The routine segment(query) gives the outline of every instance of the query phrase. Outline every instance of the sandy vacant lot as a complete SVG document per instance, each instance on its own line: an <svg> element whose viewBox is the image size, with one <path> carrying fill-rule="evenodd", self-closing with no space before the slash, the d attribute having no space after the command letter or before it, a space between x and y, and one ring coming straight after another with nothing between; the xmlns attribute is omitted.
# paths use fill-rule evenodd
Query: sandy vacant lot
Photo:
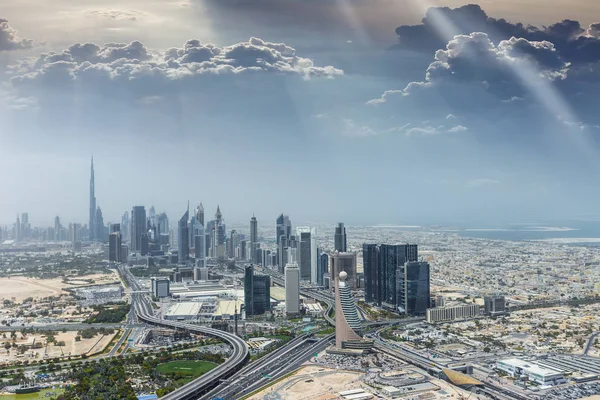
<svg viewBox="0 0 600 400"><path fill-rule="evenodd" d="M49 358L72 355L77 355L87 353L95 353L100 351L111 341L115 334L103 336L98 335L90 339L82 339L78 342L74 340L77 335L77 331L68 331L66 332L58 332L55 336L57 341L65 341L65 346L61 348L52 344L40 349L28 349L24 355L18 355L17 349L11 349L8 354L2 345L7 341L11 341L9 333L6 333L7 339L0 337L0 363L8 362L12 362L16 360L28 360ZM39 334L27 335L25 339L21 339L21 334L17 333L16 345L31 343L34 337L36 343L40 343L46 344L46 339Z"/></svg>
<svg viewBox="0 0 600 400"><path fill-rule="evenodd" d="M63 282L61 278L55 279L37 279L20 276L15 276L8 278L0 278L0 300L6 299L20 302L28 297L39 298L59 295L65 292L61 289L65 288L89 285L86 281L74 281L68 284ZM82 277L82 279L91 279L95 280L95 284L100 284L118 281L118 277L114 274L98 274Z"/></svg>
<svg viewBox="0 0 600 400"><path fill-rule="evenodd" d="M309 366L301 369L293 375L282 381L258 393L250 398L252 400L263 400L267 394L275 394L277 399L288 400L316 400L335 399L337 394L341 391L363 388L369 392L369 388L361 383L359 379L360 374L354 372L344 371L340 371L332 369Z"/></svg>

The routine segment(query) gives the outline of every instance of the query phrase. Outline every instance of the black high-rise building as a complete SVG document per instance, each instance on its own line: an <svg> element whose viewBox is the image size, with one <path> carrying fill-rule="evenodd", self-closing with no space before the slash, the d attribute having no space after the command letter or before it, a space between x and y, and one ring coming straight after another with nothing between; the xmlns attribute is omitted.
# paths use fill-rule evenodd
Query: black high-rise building
<svg viewBox="0 0 600 400"><path fill-rule="evenodd" d="M282 235L289 239L291 235L292 227L291 222L288 215L280 214L276 220L276 240L279 245Z"/></svg>
<svg viewBox="0 0 600 400"><path fill-rule="evenodd" d="M189 259L189 227L188 223L189 215L189 207L188 209L181 218L178 223L178 255L179 263L186 263Z"/></svg>
<svg viewBox="0 0 600 400"><path fill-rule="evenodd" d="M334 250L337 251L342 252L346 252L347 250L347 246L346 229L343 222L342 224L341 221L335 229L334 240Z"/></svg>
<svg viewBox="0 0 600 400"><path fill-rule="evenodd" d="M142 234L146 233L146 211L144 206L134 206L131 213L131 238L130 251L135 253L139 253L142 248L142 241L141 243Z"/></svg>
<svg viewBox="0 0 600 400"><path fill-rule="evenodd" d="M324 286L324 282L323 280L324 274L329 272L329 255L326 253L321 253L318 248L317 253L318 253L317 266L317 284L320 286Z"/></svg>
<svg viewBox="0 0 600 400"><path fill-rule="evenodd" d="M122 262L121 255L122 257L122 239L119 224L114 224L110 227L112 231L109 236L109 262Z"/></svg>
<svg viewBox="0 0 600 400"><path fill-rule="evenodd" d="M397 303L398 312L413 316L418 316L425 315L427 309L430 305L430 266L428 262L408 261L403 265L399 266L396 275L396 289L398 294Z"/></svg>
<svg viewBox="0 0 600 400"><path fill-rule="evenodd" d="M246 314L248 316L260 315L270 310L270 277L265 275L255 275L253 265L245 267L244 284L244 299Z"/></svg>
<svg viewBox="0 0 600 400"><path fill-rule="evenodd" d="M388 308L397 309L398 301L398 291L396 285L396 274L399 266L403 266L407 261L418 261L418 250L417 245L411 244L398 245L376 244L363 244L363 266L365 285L365 300Z"/></svg>

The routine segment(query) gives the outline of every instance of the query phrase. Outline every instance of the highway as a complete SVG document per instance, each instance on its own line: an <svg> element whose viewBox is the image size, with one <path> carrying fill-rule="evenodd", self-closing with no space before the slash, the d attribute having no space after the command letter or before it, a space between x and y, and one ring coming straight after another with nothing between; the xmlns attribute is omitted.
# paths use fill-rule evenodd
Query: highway
<svg viewBox="0 0 600 400"><path fill-rule="evenodd" d="M251 363L228 379L224 381L216 388L201 399L210 399L217 398L230 399L237 398L260 388L261 386L269 384L272 380L290 371L291 367L297 365L292 370L311 358L314 354L324 350L329 344L334 335L332 334L320 339L316 341L311 341L308 334L297 337L278 349Z"/></svg>
<svg viewBox="0 0 600 400"><path fill-rule="evenodd" d="M249 357L249 352L246 343L240 338L233 334L216 329L175 321L163 320L155 316L151 305L147 295L140 293L141 289L137 281L126 267L120 266L119 271L124 280L126 280L129 286L133 291L131 296L132 306L138 319L150 324L162 326L174 329L180 329L189 331L197 334L206 335L218 338L229 344L232 348L232 352L230 356L226 361L215 368L189 383L168 394L161 399L165 400L186 400L197 399L205 392L219 383L221 379L225 378L234 373L246 363Z"/></svg>

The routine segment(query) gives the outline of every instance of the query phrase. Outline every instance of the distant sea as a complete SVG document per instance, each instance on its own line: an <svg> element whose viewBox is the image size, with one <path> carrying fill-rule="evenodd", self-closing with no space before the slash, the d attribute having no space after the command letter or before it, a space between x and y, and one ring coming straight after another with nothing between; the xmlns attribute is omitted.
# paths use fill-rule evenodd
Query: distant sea
<svg viewBox="0 0 600 400"><path fill-rule="evenodd" d="M593 244L600 245L600 221L572 220L565 220L563 221L558 221L538 223L521 223L509 224L505 226L470 226L456 229L456 233L464 237L480 238L498 240L523 241L536 241L540 240L558 243L581 244Z"/></svg>

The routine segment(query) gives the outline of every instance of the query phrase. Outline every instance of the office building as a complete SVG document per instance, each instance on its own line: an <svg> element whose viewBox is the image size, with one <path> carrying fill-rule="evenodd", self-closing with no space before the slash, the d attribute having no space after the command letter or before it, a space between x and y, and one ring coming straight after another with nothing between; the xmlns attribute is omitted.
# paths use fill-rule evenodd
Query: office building
<svg viewBox="0 0 600 400"><path fill-rule="evenodd" d="M106 242L106 238L105 237L106 235L102 211L100 207L98 206L96 210L96 213L94 227L95 232L94 235L94 240L101 242Z"/></svg>
<svg viewBox="0 0 600 400"><path fill-rule="evenodd" d="M317 283L319 286L330 287L324 285L324 278L325 274L329 273L329 256L327 253L323 253L319 251L318 252L319 255L318 260L318 268Z"/></svg>
<svg viewBox="0 0 600 400"><path fill-rule="evenodd" d="M418 261L418 249L416 244L393 245L383 244L363 244L363 263L365 294L365 301L391 309L396 309L397 304L396 273L399 266L403 266L408 261Z"/></svg>
<svg viewBox="0 0 600 400"><path fill-rule="evenodd" d="M253 265L245 267L244 284L244 305L247 317L264 314L265 312L270 310L270 277L265 275L255 275Z"/></svg>
<svg viewBox="0 0 600 400"><path fill-rule="evenodd" d="M345 348L349 342L358 342L362 341L361 335L363 330L362 321L360 320L355 302L351 292L351 288L347 285L346 280L347 276L346 272L341 272L335 279L335 321L336 347L340 349Z"/></svg>
<svg viewBox="0 0 600 400"><path fill-rule="evenodd" d="M252 250L251 255L252 253L252 257L251 261L255 262L259 261L255 258L256 250L258 246L258 233L257 220L254 214L250 221L250 247Z"/></svg>
<svg viewBox="0 0 600 400"><path fill-rule="evenodd" d="M55 241L59 241L62 239L61 236L62 226L60 222L60 218L57 216L56 215L54 222L54 239Z"/></svg>
<svg viewBox="0 0 600 400"><path fill-rule="evenodd" d="M297 263L288 263L285 268L285 297L286 315L294 315L300 313L299 287L300 289L300 272Z"/></svg>
<svg viewBox="0 0 600 400"><path fill-rule="evenodd" d="M16 222L14 228L14 234L13 239L14 237L15 242L20 242L22 239L21 230L22 228L20 219L18 215L17 214Z"/></svg>
<svg viewBox="0 0 600 400"><path fill-rule="evenodd" d="M343 222L342 224L341 221L335 229L334 238L334 250L340 252L347 252L347 248L346 229Z"/></svg>
<svg viewBox="0 0 600 400"><path fill-rule="evenodd" d="M154 297L159 298L164 298L170 296L170 282L168 278L160 278L152 277L151 280L151 290Z"/></svg>
<svg viewBox="0 0 600 400"><path fill-rule="evenodd" d="M204 281L208 280L208 272L209 272L208 268L204 267L195 267L193 271L194 276L193 277L194 281Z"/></svg>
<svg viewBox="0 0 600 400"><path fill-rule="evenodd" d="M118 229L109 234L109 262L119 263L123 261L121 257L122 253L121 247L122 245L122 240L121 233ZM120 224L115 224L118 225Z"/></svg>
<svg viewBox="0 0 600 400"><path fill-rule="evenodd" d="M316 230L315 228L305 227L298 227L296 231L297 245L298 249L297 254L301 278L303 280L308 280L312 283L317 284L317 261Z"/></svg>
<svg viewBox="0 0 600 400"><path fill-rule="evenodd" d="M194 226L194 249L195 265L198 267L205 267L205 237L204 228L202 224L196 219Z"/></svg>
<svg viewBox="0 0 600 400"><path fill-rule="evenodd" d="M134 206L131 213L131 237L130 248L131 252L135 253L139 253L142 248L142 236L146 231L146 211L144 206Z"/></svg>
<svg viewBox="0 0 600 400"><path fill-rule="evenodd" d="M330 257L331 265L331 272L333 276L338 276L342 271L346 272L346 276L345 285L351 289L356 290L358 286L357 277L357 258L355 253L344 253L335 251L337 252L332 253Z"/></svg>
<svg viewBox="0 0 600 400"><path fill-rule="evenodd" d="M143 232L141 236L140 241L141 248L140 249L140 254L141 256L145 256L149 254L150 248L150 243L149 236L147 232Z"/></svg>
<svg viewBox="0 0 600 400"><path fill-rule="evenodd" d="M426 315L426 311L429 307L430 297L430 266L427 262L407 261L405 265L399 266L396 273L397 309L400 313L415 316L419 316Z"/></svg>
<svg viewBox="0 0 600 400"><path fill-rule="evenodd" d="M500 295L493 295L484 297L484 311L486 315L495 316L500 315L504 315L506 312L506 304L505 297Z"/></svg>
<svg viewBox="0 0 600 400"><path fill-rule="evenodd" d="M288 215L280 214L276 220L276 236L277 244L279 245L282 236L288 238L288 240L291 235L292 231L292 226Z"/></svg>
<svg viewBox="0 0 600 400"><path fill-rule="evenodd" d="M95 240L95 233L97 232L95 227L96 217L96 211L97 207L96 205L95 188L94 165L92 155L91 162L90 174L89 189L89 219L88 224L89 240Z"/></svg>
<svg viewBox="0 0 600 400"><path fill-rule="evenodd" d="M220 261L225 261L225 249L226 233L225 226L219 206L218 207L215 216L215 220L209 222L209 229L207 230L211 236L210 243L211 249L210 256Z"/></svg>
<svg viewBox="0 0 600 400"><path fill-rule="evenodd" d="M121 218L121 232L123 241L131 242L131 223L130 216L129 212L125 212Z"/></svg>
<svg viewBox="0 0 600 400"><path fill-rule="evenodd" d="M69 242L70 240L73 245L75 245L75 243L80 242L81 238L80 237L81 225L77 223L72 223L70 224L69 225Z"/></svg>
<svg viewBox="0 0 600 400"><path fill-rule="evenodd" d="M181 218L178 223L178 254L179 258L178 260L179 264L183 264L189 262L189 229L188 225L189 213L189 206L188 208Z"/></svg>
<svg viewBox="0 0 600 400"><path fill-rule="evenodd" d="M426 310L426 319L428 323L434 323L441 322L450 321L458 319L465 319L474 317L480 315L480 306L475 304L470 305L465 305L449 307L442 307L430 308Z"/></svg>
<svg viewBox="0 0 600 400"><path fill-rule="evenodd" d="M282 236L278 238L277 261L278 271L282 274L284 271L285 266L288 262L288 256L289 238L283 234Z"/></svg>
<svg viewBox="0 0 600 400"><path fill-rule="evenodd" d="M202 202L200 202L196 212L197 219L202 226L204 226L205 222L205 218L204 209Z"/></svg>

